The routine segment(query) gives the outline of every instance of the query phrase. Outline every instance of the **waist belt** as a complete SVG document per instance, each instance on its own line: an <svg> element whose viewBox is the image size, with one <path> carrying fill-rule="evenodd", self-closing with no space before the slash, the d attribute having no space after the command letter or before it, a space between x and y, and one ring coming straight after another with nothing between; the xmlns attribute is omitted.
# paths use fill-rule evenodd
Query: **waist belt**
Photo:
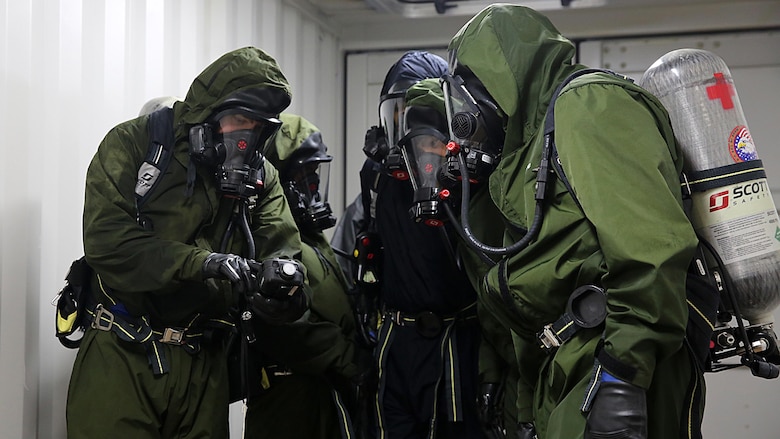
<svg viewBox="0 0 780 439"><path fill-rule="evenodd" d="M91 319L91 328L103 331L112 331L122 340L140 344L145 348L150 365L155 375L163 375L169 371L169 366L163 350L161 344L180 346L191 355L200 351L201 340L204 334L204 330L215 329L231 330L235 324L227 320L215 319L202 320L198 314L184 328L168 327L158 330L153 329L146 317L135 318L122 316L118 313L113 313L101 304L97 304L93 309L88 309Z"/></svg>
<svg viewBox="0 0 780 439"><path fill-rule="evenodd" d="M391 321L398 326L414 327L422 336L429 338L437 337L441 332L445 324L455 323L469 320L477 318L476 311L476 303L473 303L454 314L446 316L441 316L429 311L425 311L415 314L407 313L395 310L385 310L384 314L384 318Z"/></svg>
<svg viewBox="0 0 780 439"><path fill-rule="evenodd" d="M606 294L603 289L594 285L584 285L576 289L569 298L565 312L555 322L545 325L537 335L540 342L540 347L549 353L553 352L581 329L597 327L606 319Z"/></svg>
<svg viewBox="0 0 780 439"><path fill-rule="evenodd" d="M427 439L434 437L437 429L439 415L451 422L464 421L463 390L459 363L460 357L458 350L459 344L457 338L460 332L455 329L458 323L477 320L476 303L472 303L455 314L441 317L431 312L411 314L390 310L383 310L383 316L392 323L380 326L375 356L378 360L378 394L382 395L385 391L387 384L388 359L392 357L389 353L395 341L396 333L396 326L412 326L420 332L431 329L428 320L432 318L441 323L437 331L428 333L440 337L436 341L441 362L441 368L434 387L435 398L431 401L432 407ZM381 398L377 400L376 407L380 432L385 433L387 423L384 405Z"/></svg>

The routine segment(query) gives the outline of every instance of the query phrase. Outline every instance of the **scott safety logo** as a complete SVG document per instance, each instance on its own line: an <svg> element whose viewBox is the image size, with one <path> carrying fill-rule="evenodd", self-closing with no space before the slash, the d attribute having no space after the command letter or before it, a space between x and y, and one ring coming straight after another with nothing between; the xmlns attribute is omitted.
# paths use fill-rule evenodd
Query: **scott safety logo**
<svg viewBox="0 0 780 439"><path fill-rule="evenodd" d="M709 212L713 212L721 210L738 203L746 203L754 200L761 199L767 196L767 184L766 180L758 180L735 186L729 190L723 191L710 195L709 202Z"/></svg>
<svg viewBox="0 0 780 439"><path fill-rule="evenodd" d="M152 187L160 173L160 170L148 162L144 162L139 169L137 177L135 192L137 195L143 197Z"/></svg>
<svg viewBox="0 0 780 439"><path fill-rule="evenodd" d="M713 212L724 209L728 207L729 197L729 191L723 191L718 193L711 195L709 201L709 211Z"/></svg>

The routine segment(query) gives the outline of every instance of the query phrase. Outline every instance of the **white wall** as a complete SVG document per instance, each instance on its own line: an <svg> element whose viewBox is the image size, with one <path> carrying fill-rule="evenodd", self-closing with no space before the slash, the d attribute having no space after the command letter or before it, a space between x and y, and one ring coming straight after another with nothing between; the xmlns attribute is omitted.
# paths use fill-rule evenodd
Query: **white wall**
<svg viewBox="0 0 780 439"><path fill-rule="evenodd" d="M293 102L289 110L305 116L320 127L328 144L340 145L341 82L338 41L326 23L279 0L0 0L0 130L3 134L0 174L0 402L0 437L5 439L64 438L65 395L74 352L61 347L54 337L54 309L49 302L60 288L70 262L82 254L81 227L84 177L88 163L104 134L116 123L136 116L144 101L160 95L185 95L191 81L202 69L226 51L251 44L261 48L277 58L293 89ZM337 186L333 203L339 210L343 204Z"/></svg>

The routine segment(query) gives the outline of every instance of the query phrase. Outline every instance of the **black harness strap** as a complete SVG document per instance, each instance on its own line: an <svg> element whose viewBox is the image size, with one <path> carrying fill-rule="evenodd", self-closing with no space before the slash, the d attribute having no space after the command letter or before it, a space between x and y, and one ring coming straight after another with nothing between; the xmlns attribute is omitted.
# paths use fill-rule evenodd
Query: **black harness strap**
<svg viewBox="0 0 780 439"><path fill-rule="evenodd" d="M149 144L146 156L138 170L135 191L136 221L147 230L152 230L152 222L141 214L141 208L148 199L164 174L173 155L175 139L173 123L174 110L167 107L149 114L148 123ZM76 350L80 345L81 339L66 338L78 329L85 329L88 323L94 322L94 304L87 306L92 296L89 290L90 282L93 272L83 256L73 262L66 278L66 284L56 298L56 336L65 347Z"/></svg>
<svg viewBox="0 0 780 439"><path fill-rule="evenodd" d="M165 328L161 330L154 330L146 317L135 318L123 316L116 312L112 312L101 304L87 308L92 329L114 332L121 340L142 345L145 349L150 366L154 374L158 376L167 373L170 367L162 345L167 344L181 347L192 356L201 350L201 342L204 336L204 331L209 329L222 330L232 330L235 325L227 320L213 319L202 319L198 316L194 317L185 328Z"/></svg>
<svg viewBox="0 0 780 439"><path fill-rule="evenodd" d="M145 160L139 168L135 191L136 201L136 213L138 223L148 230L152 230L152 225L149 219L144 217L141 213L141 208L149 198L160 179L164 175L173 154L175 140L174 136L173 119L174 114L173 109L167 107L149 114L148 129L150 142Z"/></svg>
<svg viewBox="0 0 780 439"><path fill-rule="evenodd" d="M692 172L687 173L688 183L692 192L699 192L752 180L766 178L765 169L761 160L750 160L752 161L741 162L715 168Z"/></svg>

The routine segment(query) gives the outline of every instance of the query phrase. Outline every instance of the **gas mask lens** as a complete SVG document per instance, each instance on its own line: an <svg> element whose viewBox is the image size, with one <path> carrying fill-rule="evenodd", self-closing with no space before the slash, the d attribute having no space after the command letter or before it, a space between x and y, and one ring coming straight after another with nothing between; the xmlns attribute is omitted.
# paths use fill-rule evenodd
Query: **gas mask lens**
<svg viewBox="0 0 780 439"><path fill-rule="evenodd" d="M307 199L311 201L310 204L323 202L327 202L327 194L329 171L330 162L315 162L308 163L297 169L293 176L296 188L299 192L305 195ZM322 187L323 191L319 191Z"/></svg>
<svg viewBox="0 0 780 439"><path fill-rule="evenodd" d="M399 142L404 159L409 170L411 183L414 190L413 199L413 204L409 212L413 220L431 226L443 226L439 206L440 201L448 196L449 190L442 190L438 177L442 167L445 162L447 137L436 129L427 127L414 128Z"/></svg>
<svg viewBox="0 0 780 439"><path fill-rule="evenodd" d="M405 180L409 178L407 169L405 169L401 153L398 148L398 143L405 131L402 114L403 115L405 92L396 92L383 95L380 99L379 109L380 125L386 138L387 150L386 154L382 159L383 168L385 173L399 180Z"/></svg>
<svg viewBox="0 0 780 439"><path fill-rule="evenodd" d="M410 177L412 185L415 190L425 187L434 188L439 188L438 174L445 161L447 151L446 147L447 137L433 128L417 128L410 131L400 142L404 159L410 171Z"/></svg>
<svg viewBox="0 0 780 439"><path fill-rule="evenodd" d="M243 130L254 130L259 124L261 129L263 122L252 119L240 113L236 113L232 114L227 114L220 116L219 114L217 120L219 128L217 132L224 133L228 133Z"/></svg>
<svg viewBox="0 0 780 439"><path fill-rule="evenodd" d="M332 211L327 200L328 195L330 160L305 163L294 170L291 175L292 179L287 186L287 196L293 215L300 227L316 231L324 230L334 226L337 219L332 215Z"/></svg>
<svg viewBox="0 0 780 439"><path fill-rule="evenodd" d="M384 131L388 145L391 149L399 144L398 142L404 134L403 117L404 101L405 93L403 92L385 94L380 98L379 113L380 125Z"/></svg>
<svg viewBox="0 0 780 439"><path fill-rule="evenodd" d="M218 134L227 139L237 139L242 138L247 142L246 146L246 150L263 152L268 140L278 129L281 125L281 121L275 118L257 119L239 109L227 110L217 114L215 118Z"/></svg>
<svg viewBox="0 0 780 439"><path fill-rule="evenodd" d="M491 145L485 121L485 117L478 102L466 87L464 80L459 76L453 76L448 75L442 78L442 88L444 95L445 105L451 138L457 146L452 152L452 156L448 157L446 167L446 175L454 180L460 178L462 173L457 157L458 152L463 154L470 181L478 182L487 178L492 171L497 160L498 154L492 151L500 150L501 145Z"/></svg>
<svg viewBox="0 0 780 439"><path fill-rule="evenodd" d="M261 151L272 134L277 130L280 123L276 120L259 120L253 119L244 114L228 110L216 116L217 133L215 133L214 149L216 158L217 174L220 190L225 194L247 197L254 195L262 184L262 158Z"/></svg>
<svg viewBox="0 0 780 439"><path fill-rule="evenodd" d="M445 100L445 104L451 137L463 147L478 146L487 140L486 131L480 120L480 110L477 102L465 87L465 83L460 76L447 76L442 79L442 88Z"/></svg>

